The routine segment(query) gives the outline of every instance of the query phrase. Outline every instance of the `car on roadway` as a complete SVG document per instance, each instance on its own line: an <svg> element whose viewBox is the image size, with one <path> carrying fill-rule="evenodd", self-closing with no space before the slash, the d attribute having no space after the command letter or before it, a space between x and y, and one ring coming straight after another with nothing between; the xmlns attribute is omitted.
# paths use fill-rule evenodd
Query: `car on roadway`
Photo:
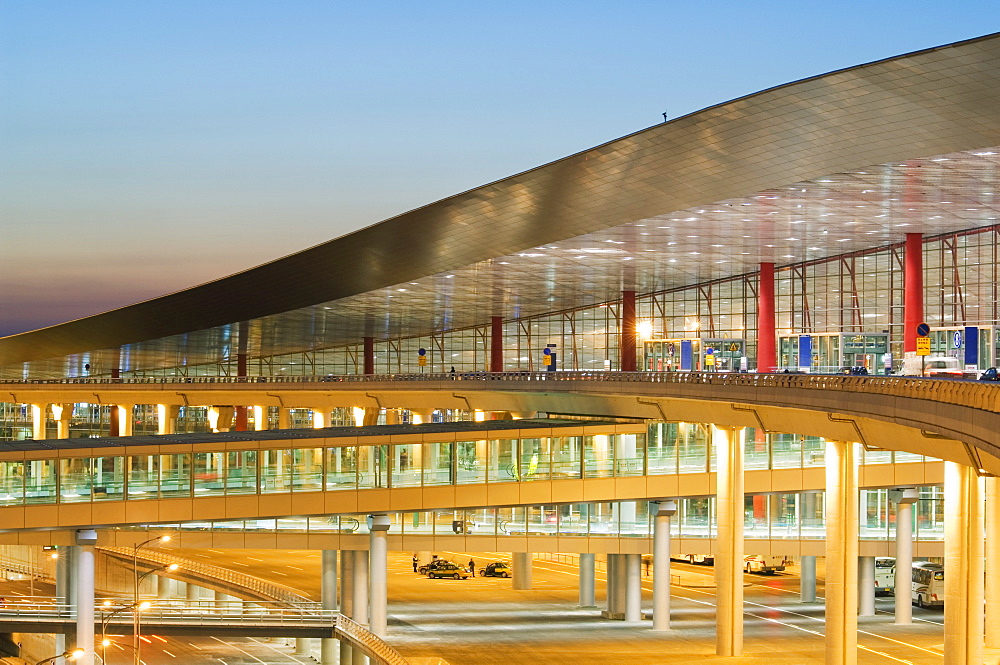
<svg viewBox="0 0 1000 665"><path fill-rule="evenodd" d="M493 562L484 567L479 575L482 577L500 577L507 578L511 577L511 568L509 564L505 562Z"/></svg>
<svg viewBox="0 0 1000 665"><path fill-rule="evenodd" d="M470 575L469 571L453 563L447 562L428 571L427 576L432 579L444 578L461 579L467 579Z"/></svg>
<svg viewBox="0 0 1000 665"><path fill-rule="evenodd" d="M433 570L443 565L449 564L453 563L444 559L433 559L430 563L423 565L418 568L418 573L422 575L428 575Z"/></svg>

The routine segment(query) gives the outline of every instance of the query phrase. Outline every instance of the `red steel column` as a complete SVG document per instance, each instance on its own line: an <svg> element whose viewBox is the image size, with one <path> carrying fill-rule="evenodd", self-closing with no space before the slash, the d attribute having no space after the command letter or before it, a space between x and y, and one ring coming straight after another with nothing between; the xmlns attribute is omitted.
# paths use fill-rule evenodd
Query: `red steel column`
<svg viewBox="0 0 1000 665"><path fill-rule="evenodd" d="M244 321L239 323L237 333L238 337L237 342L237 378L246 378L248 375L248 363L247 359L248 343L248 322ZM248 407L245 405L235 405L234 431L246 431L248 426Z"/></svg>
<svg viewBox="0 0 1000 665"><path fill-rule="evenodd" d="M374 337L364 337L363 342L363 374L374 374L375 370Z"/></svg>
<svg viewBox="0 0 1000 665"><path fill-rule="evenodd" d="M491 319L490 363L489 368L489 372L503 372L503 326L502 317L494 315Z"/></svg>
<svg viewBox="0 0 1000 665"><path fill-rule="evenodd" d="M622 291L621 321L620 362L620 371L636 372L636 312L635 291Z"/></svg>
<svg viewBox="0 0 1000 665"><path fill-rule="evenodd" d="M775 272L773 263L760 263L758 289L757 354L757 372L772 372L776 367L776 329L775 306Z"/></svg>
<svg viewBox="0 0 1000 665"><path fill-rule="evenodd" d="M916 353L916 327L923 321L924 313L923 257L922 252L923 245L922 234L918 233L907 233L905 242L904 255L904 327L903 336L904 344L903 349L904 353Z"/></svg>

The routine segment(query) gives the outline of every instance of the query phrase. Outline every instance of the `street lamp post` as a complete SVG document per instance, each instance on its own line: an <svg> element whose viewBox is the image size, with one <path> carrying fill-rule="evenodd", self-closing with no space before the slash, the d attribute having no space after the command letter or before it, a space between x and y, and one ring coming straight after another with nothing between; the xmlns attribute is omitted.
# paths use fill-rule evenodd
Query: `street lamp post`
<svg viewBox="0 0 1000 665"><path fill-rule="evenodd" d="M154 542L158 542L162 543L167 542L172 538L168 535L148 539L133 546L134 601L133 604L133 633L134 665L141 665L140 650L140 633L141 625L140 621L139 594L139 586L141 581L147 576L154 571L150 571L140 577L137 564L138 552L142 547ZM176 569L176 564L172 564L172 569Z"/></svg>
<svg viewBox="0 0 1000 665"><path fill-rule="evenodd" d="M61 658L65 658L70 660L74 660L85 654L84 649L75 649L38 661L37 665L44 665L48 663L51 663Z"/></svg>

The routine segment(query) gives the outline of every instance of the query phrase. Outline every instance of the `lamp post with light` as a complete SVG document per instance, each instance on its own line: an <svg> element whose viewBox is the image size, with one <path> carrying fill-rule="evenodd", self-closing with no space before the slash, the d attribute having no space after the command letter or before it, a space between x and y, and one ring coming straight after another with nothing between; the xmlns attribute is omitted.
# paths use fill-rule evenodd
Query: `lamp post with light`
<svg viewBox="0 0 1000 665"><path fill-rule="evenodd" d="M65 658L69 660L75 660L87 653L82 649L75 649L38 661L37 665L44 665L48 663L51 663L61 658Z"/></svg>
<svg viewBox="0 0 1000 665"><path fill-rule="evenodd" d="M141 576L139 575L137 562L139 549L153 542L165 543L171 541L171 536L165 535L146 540L133 546L134 601L132 606L133 612L133 633L134 665L141 665L140 650L140 632L141 628L139 594L140 582L149 575L160 570L176 570L177 565L173 564L163 569L156 569L149 571Z"/></svg>

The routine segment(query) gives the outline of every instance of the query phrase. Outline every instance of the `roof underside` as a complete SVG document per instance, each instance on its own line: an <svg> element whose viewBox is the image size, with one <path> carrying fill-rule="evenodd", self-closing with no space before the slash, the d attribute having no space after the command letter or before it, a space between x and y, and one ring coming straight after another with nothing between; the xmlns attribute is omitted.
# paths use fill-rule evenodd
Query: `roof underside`
<svg viewBox="0 0 1000 665"><path fill-rule="evenodd" d="M132 366L152 367L215 361L226 354L234 322L251 320L250 355L266 355L355 343L362 337L393 338L482 324L491 316L520 317L614 300L622 290L653 292L755 271L760 262L792 264L900 242L906 232L937 234L995 224L1000 212L994 195L1000 147L1000 36L991 36L796 82L701 111L411 212L294 255L212 283L100 315L0 340L0 366L47 359L57 375L69 354L129 345Z"/></svg>

